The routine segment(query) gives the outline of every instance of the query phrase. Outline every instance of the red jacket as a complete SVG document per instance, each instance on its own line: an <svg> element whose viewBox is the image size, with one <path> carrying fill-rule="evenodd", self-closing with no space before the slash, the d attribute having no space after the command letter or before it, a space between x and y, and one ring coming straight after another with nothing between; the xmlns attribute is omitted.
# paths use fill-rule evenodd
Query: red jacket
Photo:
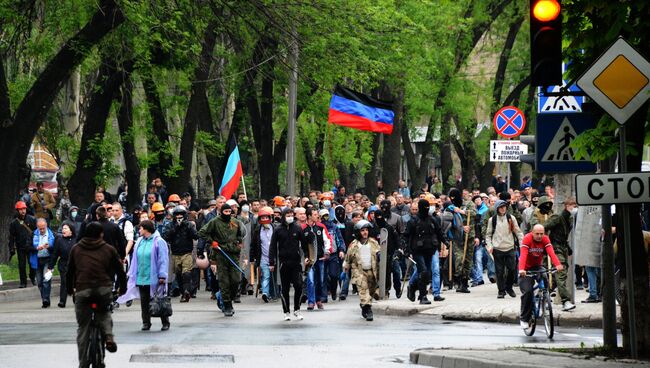
<svg viewBox="0 0 650 368"><path fill-rule="evenodd" d="M535 242L532 233L528 233L523 239L520 249L519 270L529 270L535 267L544 266L544 256L547 255L550 257L552 262L556 267L560 265L560 261L555 254L553 247L547 234L543 236L541 242Z"/></svg>

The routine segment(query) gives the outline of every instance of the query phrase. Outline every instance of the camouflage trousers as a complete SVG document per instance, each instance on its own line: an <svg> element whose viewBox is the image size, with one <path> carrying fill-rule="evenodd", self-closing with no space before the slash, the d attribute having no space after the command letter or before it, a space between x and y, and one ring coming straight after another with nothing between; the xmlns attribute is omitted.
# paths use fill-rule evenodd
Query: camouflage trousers
<svg viewBox="0 0 650 368"><path fill-rule="evenodd" d="M568 246L554 246L554 251L564 268L563 270L556 273L553 278L553 282L557 284L557 289L562 302L570 300L570 294L569 290L567 286L567 280L569 267L568 262Z"/></svg>
<svg viewBox="0 0 650 368"><path fill-rule="evenodd" d="M473 239L468 239L467 244L466 250L464 250L464 238L463 241L454 241L453 243L454 277L458 279L470 279L471 271L473 266L474 252L474 248Z"/></svg>
<svg viewBox="0 0 650 368"><path fill-rule="evenodd" d="M372 305L372 298L379 299L379 292L377 280L372 270L361 270L358 274L359 276L357 280L357 287L359 295L361 305Z"/></svg>
<svg viewBox="0 0 650 368"><path fill-rule="evenodd" d="M219 257L217 263L217 273L222 297L224 302L231 302L236 298L241 282L241 273L227 260L222 257Z"/></svg>

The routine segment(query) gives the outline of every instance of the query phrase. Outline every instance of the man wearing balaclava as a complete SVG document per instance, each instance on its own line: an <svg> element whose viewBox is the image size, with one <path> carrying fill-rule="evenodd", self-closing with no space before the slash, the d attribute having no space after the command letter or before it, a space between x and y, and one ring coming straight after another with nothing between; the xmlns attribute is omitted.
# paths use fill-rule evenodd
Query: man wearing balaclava
<svg viewBox="0 0 650 368"><path fill-rule="evenodd" d="M418 287L420 304L428 304L432 303L427 299L427 285L431 280L434 297L434 301L441 301L445 299L440 296L440 275L438 257L440 249L440 245L446 242L442 233L440 222L432 216L429 202L425 199L418 200L418 212L412 221L409 222L406 232L408 241L406 255L412 255L417 266L418 274ZM410 286L407 289L407 296L409 300L415 301L415 289ZM432 268L432 264L438 266Z"/></svg>
<svg viewBox="0 0 650 368"><path fill-rule="evenodd" d="M475 211L471 202L463 203L463 199L461 191L453 187L448 194L449 199L451 203L445 210L453 213L452 225L449 230L448 238L453 241L453 267L454 280L458 286L456 291L462 293L469 293L469 280L473 264L475 236Z"/></svg>
<svg viewBox="0 0 650 368"><path fill-rule="evenodd" d="M199 232L199 237L203 238L210 247L210 260L212 265L217 265L217 272L224 305L223 311L225 316L232 317L234 314L232 303L236 296L241 280L240 272L235 266L235 262L239 259L241 250L243 246L242 240L245 233L240 224L232 215L232 210L229 204L223 204L221 207L220 215L205 225Z"/></svg>
<svg viewBox="0 0 650 368"><path fill-rule="evenodd" d="M374 224L381 232L381 229L386 229L388 233L387 242L387 253L386 257L387 263L386 281L385 285L386 289L385 292L387 296L390 294L391 284L391 274L392 276L392 284L395 290L398 300L401 296L401 270L399 262L398 251L403 248L401 242L401 237L397 230L386 221L384 211L375 211ZM395 215L392 217L396 218L399 216Z"/></svg>

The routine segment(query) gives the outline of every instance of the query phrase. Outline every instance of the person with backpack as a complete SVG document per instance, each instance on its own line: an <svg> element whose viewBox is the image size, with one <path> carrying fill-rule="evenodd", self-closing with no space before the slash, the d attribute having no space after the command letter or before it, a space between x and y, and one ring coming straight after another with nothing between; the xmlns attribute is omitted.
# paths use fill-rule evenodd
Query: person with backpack
<svg viewBox="0 0 650 368"><path fill-rule="evenodd" d="M514 217L507 213L507 202L498 199L495 204L496 214L488 220L485 239L488 252L493 255L495 264L498 292L497 298L503 299L507 293L511 297L516 297L513 287L516 278L517 270L517 260L515 247L523 241L523 234L518 225L517 221Z"/></svg>
<svg viewBox="0 0 650 368"><path fill-rule="evenodd" d="M466 293L470 293L469 288L469 280L473 264L475 237L474 224L471 220L475 220L475 210L472 203L464 203L461 191L453 187L449 192L448 197L451 203L447 204L443 214L445 234L452 243L453 248L449 257L452 265L453 264L453 280L458 286L455 292ZM449 223L450 213L452 215Z"/></svg>
<svg viewBox="0 0 650 368"><path fill-rule="evenodd" d="M441 243L447 245L442 232L440 223L436 217L433 217L434 209L430 207L430 203L425 199L418 200L418 214L408 224L406 232L408 240L406 255L412 255L417 266L419 298L420 304L428 304L432 303L427 299L427 286L430 280L432 280L432 285L434 301L442 301L445 299L440 296L440 280L439 255ZM415 301L415 289L409 285L407 288L407 298L412 301Z"/></svg>

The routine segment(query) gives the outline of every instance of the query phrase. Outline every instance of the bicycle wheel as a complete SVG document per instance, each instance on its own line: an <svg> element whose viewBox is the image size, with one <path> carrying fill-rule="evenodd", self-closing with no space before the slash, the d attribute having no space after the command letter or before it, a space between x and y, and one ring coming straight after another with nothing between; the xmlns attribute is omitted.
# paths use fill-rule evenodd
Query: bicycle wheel
<svg viewBox="0 0 650 368"><path fill-rule="evenodd" d="M552 304L548 292L544 292L544 299L542 303L542 313L544 321L544 325L546 334L549 339L552 339L554 334L554 322L552 308Z"/></svg>
<svg viewBox="0 0 650 368"><path fill-rule="evenodd" d="M89 338L87 350L87 360L92 368L104 368L104 351L103 340L102 336L101 331L97 326L91 326L91 330L89 334Z"/></svg>
<svg viewBox="0 0 650 368"><path fill-rule="evenodd" d="M538 313L540 305L539 300L539 298L535 298L534 302L533 303L533 309L531 319L529 323L529 327L528 328L524 328L524 332L526 336L533 336L535 332Z"/></svg>

